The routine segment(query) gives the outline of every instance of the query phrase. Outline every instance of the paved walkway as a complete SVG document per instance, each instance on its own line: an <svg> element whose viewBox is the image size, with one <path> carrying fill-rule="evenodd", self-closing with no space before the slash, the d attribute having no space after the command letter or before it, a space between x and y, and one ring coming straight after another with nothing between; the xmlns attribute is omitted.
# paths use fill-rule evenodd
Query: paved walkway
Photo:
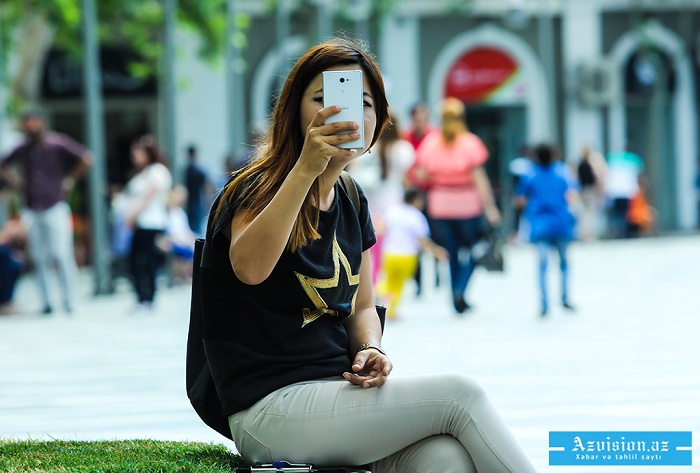
<svg viewBox="0 0 700 473"><path fill-rule="evenodd" d="M594 472L642 471L646 473L700 471L700 261L700 236L575 244L571 248L572 300L579 308L575 315L564 314L554 303L551 315L543 320L537 314L535 250L528 246L508 247L506 273L477 272L468 296L477 309L463 317L456 317L449 305L445 288L427 287L420 299L407 290L400 320L388 322L384 344L395 365L394 376L441 371L461 371L479 379L541 472ZM81 274L81 301L72 317L58 312L47 318L35 314L39 307L32 279L22 279L17 299L25 314L0 318L0 438L71 439L147 438L231 443L203 425L190 407L184 391L184 365L190 287L161 288L152 314L134 313L131 290L123 283L115 295L90 298L91 280L88 272ZM660 430L689 430L695 432L694 467L548 467L548 432L557 430L581 431ZM556 262L551 267L552 295L557 295Z"/></svg>

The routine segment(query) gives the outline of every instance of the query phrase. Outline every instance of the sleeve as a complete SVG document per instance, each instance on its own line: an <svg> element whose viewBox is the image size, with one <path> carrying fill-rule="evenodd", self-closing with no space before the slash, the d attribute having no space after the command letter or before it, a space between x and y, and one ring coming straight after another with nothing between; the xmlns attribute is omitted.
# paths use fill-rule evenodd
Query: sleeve
<svg viewBox="0 0 700 473"><path fill-rule="evenodd" d="M423 213L417 210L416 215L418 225L419 233L419 238L426 238L431 236L429 224L427 219Z"/></svg>
<svg viewBox="0 0 700 473"><path fill-rule="evenodd" d="M519 197L524 197L527 195L527 191L530 184L531 177L527 176L529 177L524 177L520 179L514 190L514 196Z"/></svg>
<svg viewBox="0 0 700 473"><path fill-rule="evenodd" d="M0 160L0 168L3 168L7 166L14 165L17 160L19 155L19 151L21 147L17 147L1 159Z"/></svg>
<svg viewBox="0 0 700 473"><path fill-rule="evenodd" d="M469 155L471 159L471 165L475 168L484 164L488 159L489 153L486 147L481 139L476 135L472 133L469 133L469 139L467 145L469 148Z"/></svg>
<svg viewBox="0 0 700 473"><path fill-rule="evenodd" d="M250 184L243 183L237 190L235 194L224 199L225 191L236 176L234 172L223 186L216 197L211 207L208 219L206 234L206 239L212 242L213 247L219 252L228 254L230 243L229 238L224 234L224 230L229 227L237 209L243 205L244 199L247 194L246 190Z"/></svg>
<svg viewBox="0 0 700 473"><path fill-rule="evenodd" d="M377 241L376 233L372 223L367 199L360 185L356 183L360 199L360 207L358 215L360 225L362 233L362 250L363 252L372 247Z"/></svg>
<svg viewBox="0 0 700 473"><path fill-rule="evenodd" d="M228 199L224 200L224 194L226 187L225 185L219 193L214 202L211 208L209 218L209 227L207 230L207 238L211 237L211 241L215 249L220 252L228 253L230 242L223 232L231 223L237 206L232 199Z"/></svg>
<svg viewBox="0 0 700 473"><path fill-rule="evenodd" d="M169 189L172 185L172 177L169 171L165 165L160 164L154 167L152 171L152 178L154 183L159 190L164 191Z"/></svg>
<svg viewBox="0 0 700 473"><path fill-rule="evenodd" d="M68 163L74 166L83 159L83 156L89 151L85 147L78 143L67 135L58 135L58 143L62 151L62 154Z"/></svg>

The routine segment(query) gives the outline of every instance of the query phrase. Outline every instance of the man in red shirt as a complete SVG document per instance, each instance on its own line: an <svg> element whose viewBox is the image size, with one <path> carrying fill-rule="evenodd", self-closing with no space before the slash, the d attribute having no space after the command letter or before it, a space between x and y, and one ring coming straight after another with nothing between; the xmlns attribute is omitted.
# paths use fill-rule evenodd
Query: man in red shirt
<svg viewBox="0 0 700 473"><path fill-rule="evenodd" d="M429 123L429 110L426 104L422 103L418 103L411 108L411 120L412 126L403 134L403 138L410 142L416 150L425 136L432 131L438 129Z"/></svg>

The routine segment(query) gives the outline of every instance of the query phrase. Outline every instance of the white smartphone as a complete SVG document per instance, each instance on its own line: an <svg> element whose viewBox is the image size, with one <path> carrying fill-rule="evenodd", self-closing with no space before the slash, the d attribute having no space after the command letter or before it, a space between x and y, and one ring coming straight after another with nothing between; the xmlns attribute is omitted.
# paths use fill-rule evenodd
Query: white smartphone
<svg viewBox="0 0 700 473"><path fill-rule="evenodd" d="M360 139L338 145L340 148L357 149L364 148L364 123L363 70L340 70L338 71L324 71L322 76L323 80L323 93L324 107L336 105L342 109L339 113L330 117L325 123L331 123L341 121L353 121L359 124ZM352 133L349 131L341 133Z"/></svg>

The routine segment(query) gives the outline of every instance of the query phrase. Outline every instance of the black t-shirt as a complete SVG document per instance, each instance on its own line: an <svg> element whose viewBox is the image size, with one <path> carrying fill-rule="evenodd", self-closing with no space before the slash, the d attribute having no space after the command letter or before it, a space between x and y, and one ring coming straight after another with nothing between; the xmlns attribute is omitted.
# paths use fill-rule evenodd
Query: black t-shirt
<svg viewBox="0 0 700 473"><path fill-rule="evenodd" d="M296 382L340 375L351 367L348 345L348 335L342 322L353 313L358 286L362 252L377 242L364 193L359 189L361 206L359 213L355 211L352 201L343 188L336 183L336 196L330 210L321 212L318 231L321 236L295 252L284 251L268 279L257 285L245 285L231 272L230 317L224 317L204 332L205 348L226 416L247 408L274 390ZM221 231L229 225L238 203L238 199L222 211L212 228L213 248L227 259L229 242Z"/></svg>

